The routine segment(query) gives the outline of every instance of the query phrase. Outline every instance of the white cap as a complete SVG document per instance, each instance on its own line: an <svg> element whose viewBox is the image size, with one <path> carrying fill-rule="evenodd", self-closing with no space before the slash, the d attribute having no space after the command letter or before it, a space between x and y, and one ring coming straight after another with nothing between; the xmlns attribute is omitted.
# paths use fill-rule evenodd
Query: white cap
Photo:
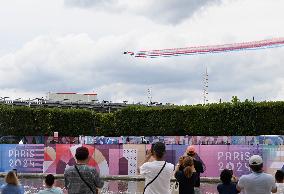
<svg viewBox="0 0 284 194"><path fill-rule="evenodd" d="M256 155L252 155L249 159L249 165L259 165L263 163L263 161L261 157L262 156Z"/></svg>

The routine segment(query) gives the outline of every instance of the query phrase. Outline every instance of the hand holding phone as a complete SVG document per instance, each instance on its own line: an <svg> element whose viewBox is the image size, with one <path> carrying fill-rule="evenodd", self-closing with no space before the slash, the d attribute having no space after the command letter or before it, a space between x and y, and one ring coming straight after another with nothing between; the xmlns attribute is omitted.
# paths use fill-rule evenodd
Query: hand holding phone
<svg viewBox="0 0 284 194"><path fill-rule="evenodd" d="M152 150L147 149L146 152L146 157L149 156L153 155L152 154Z"/></svg>

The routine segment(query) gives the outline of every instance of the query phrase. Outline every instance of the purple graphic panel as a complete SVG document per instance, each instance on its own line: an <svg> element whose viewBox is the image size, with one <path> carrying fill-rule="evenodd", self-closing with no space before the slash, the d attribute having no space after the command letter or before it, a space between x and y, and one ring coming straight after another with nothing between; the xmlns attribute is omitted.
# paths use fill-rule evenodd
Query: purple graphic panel
<svg viewBox="0 0 284 194"><path fill-rule="evenodd" d="M240 176L240 175L249 173L249 169L248 162L250 156L255 154L262 155L262 150L257 146L232 145L228 146L224 145L203 145L199 147L199 155L200 157L206 165L206 171L201 175L208 177L218 177L221 171L226 168L233 170L235 175Z"/></svg>

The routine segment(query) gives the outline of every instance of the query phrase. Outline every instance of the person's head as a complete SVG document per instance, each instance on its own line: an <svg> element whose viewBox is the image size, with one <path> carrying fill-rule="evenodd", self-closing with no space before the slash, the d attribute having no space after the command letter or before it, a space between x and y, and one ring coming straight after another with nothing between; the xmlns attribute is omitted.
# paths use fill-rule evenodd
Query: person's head
<svg viewBox="0 0 284 194"><path fill-rule="evenodd" d="M181 163L181 164L184 169L185 176L189 178L189 176L190 178L193 172L193 169L194 165L193 158L189 156L185 156L187 157L184 157Z"/></svg>
<svg viewBox="0 0 284 194"><path fill-rule="evenodd" d="M75 157L77 161L82 162L86 162L88 160L89 156L89 152L87 148L82 146L80 148L79 146L76 150Z"/></svg>
<svg viewBox="0 0 284 194"><path fill-rule="evenodd" d="M275 174L275 179L277 183L283 183L284 181L284 172L281 170L277 170Z"/></svg>
<svg viewBox="0 0 284 194"><path fill-rule="evenodd" d="M262 156L256 155L252 155L249 159L249 165L252 171L255 172L261 172L263 167L263 161L261 157Z"/></svg>
<svg viewBox="0 0 284 194"><path fill-rule="evenodd" d="M155 143L152 147L152 153L155 158L159 160L160 158L161 160L166 152L166 149L165 144L161 142L159 142Z"/></svg>
<svg viewBox="0 0 284 194"><path fill-rule="evenodd" d="M14 171L9 171L6 176L5 178L5 182L8 184L17 185L19 185L19 181Z"/></svg>
<svg viewBox="0 0 284 194"><path fill-rule="evenodd" d="M182 156L180 157L178 162L181 167L183 164L183 160L187 157L189 156Z"/></svg>
<svg viewBox="0 0 284 194"><path fill-rule="evenodd" d="M223 169L225 170L222 170L220 176L220 180L221 180L223 184L229 184L231 181L233 174L232 170L227 169Z"/></svg>
<svg viewBox="0 0 284 194"><path fill-rule="evenodd" d="M45 183L47 187L52 187L54 183L55 178L52 174L48 174L45 178Z"/></svg>
<svg viewBox="0 0 284 194"><path fill-rule="evenodd" d="M189 156L185 156L182 161L182 165L185 167L194 165L193 158Z"/></svg>
<svg viewBox="0 0 284 194"><path fill-rule="evenodd" d="M186 151L187 155L193 157L195 154L195 150L194 146L191 145L187 147Z"/></svg>

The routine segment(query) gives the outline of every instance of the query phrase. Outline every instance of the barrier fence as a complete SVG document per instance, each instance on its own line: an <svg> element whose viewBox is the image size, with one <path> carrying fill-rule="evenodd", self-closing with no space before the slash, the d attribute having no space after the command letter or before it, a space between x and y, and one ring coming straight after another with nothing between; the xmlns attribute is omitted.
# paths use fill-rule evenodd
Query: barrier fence
<svg viewBox="0 0 284 194"><path fill-rule="evenodd" d="M0 171L5 172L15 168L22 173L46 173L63 174L66 167L74 165L75 161L74 157L76 148L81 144L52 144L48 145L40 144L0 144ZM258 154L262 156L264 161L264 170L269 173L274 174L277 169L282 169L284 162L284 145L195 145L196 151L206 166L206 171L201 175L205 177L219 177L220 173L224 168L233 169L237 176L244 174L249 173L248 160L251 155ZM145 158L146 149L150 149L151 144L113 144L111 145L104 144L100 145L85 145L89 150L91 158L88 164L95 167L103 175L137 175L137 168L141 165ZM167 152L165 158L169 162L176 164L180 156L184 155L186 149L188 145L166 145Z"/></svg>

